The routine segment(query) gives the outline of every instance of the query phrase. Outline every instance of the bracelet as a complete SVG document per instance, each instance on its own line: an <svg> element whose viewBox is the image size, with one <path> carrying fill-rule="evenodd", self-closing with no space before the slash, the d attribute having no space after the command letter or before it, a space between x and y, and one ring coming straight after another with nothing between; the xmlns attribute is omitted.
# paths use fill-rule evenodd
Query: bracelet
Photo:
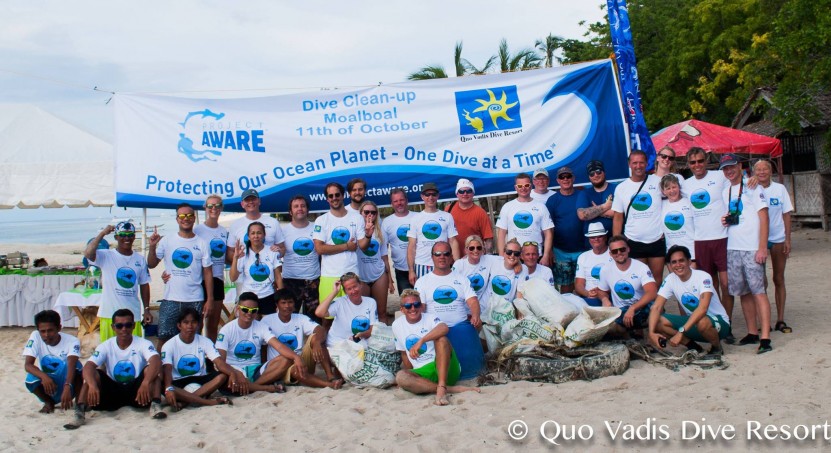
<svg viewBox="0 0 831 453"><path fill-rule="evenodd" d="M170 392L171 392L175 391L175 387L174 386L170 386L165 389L165 393Z"/></svg>

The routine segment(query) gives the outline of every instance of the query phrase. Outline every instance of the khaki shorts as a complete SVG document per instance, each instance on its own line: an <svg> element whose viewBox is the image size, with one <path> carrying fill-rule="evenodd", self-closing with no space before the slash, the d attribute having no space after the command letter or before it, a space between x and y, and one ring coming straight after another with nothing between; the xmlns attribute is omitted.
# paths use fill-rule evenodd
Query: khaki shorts
<svg viewBox="0 0 831 453"><path fill-rule="evenodd" d="M316 364L313 357L312 350L312 340L316 334L311 334L306 340L300 354L301 359L305 367L307 373L310 373L314 371ZM292 370L297 366L294 364L288 368L283 378L284 383L289 384L297 384L297 381L293 381L291 375Z"/></svg>

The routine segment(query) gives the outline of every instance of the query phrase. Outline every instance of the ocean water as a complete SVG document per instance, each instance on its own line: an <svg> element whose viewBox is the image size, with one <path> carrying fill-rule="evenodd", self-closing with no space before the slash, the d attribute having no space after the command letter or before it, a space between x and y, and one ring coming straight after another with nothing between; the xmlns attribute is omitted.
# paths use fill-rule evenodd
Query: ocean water
<svg viewBox="0 0 831 453"><path fill-rule="evenodd" d="M51 244L64 243L84 243L96 236L101 229L109 224L115 224L112 218L85 218L63 219L21 220L2 220L2 211L0 211L0 244L19 243ZM172 215L160 216L149 216L147 221L151 228L148 232L148 237L152 232L152 225L158 225L159 234L164 235L177 230L176 222ZM115 238L111 234L104 238L111 244L115 244ZM138 229L141 218L134 218L133 220ZM136 245L140 244L140 232L136 240ZM127 218L118 217L118 221L126 220Z"/></svg>

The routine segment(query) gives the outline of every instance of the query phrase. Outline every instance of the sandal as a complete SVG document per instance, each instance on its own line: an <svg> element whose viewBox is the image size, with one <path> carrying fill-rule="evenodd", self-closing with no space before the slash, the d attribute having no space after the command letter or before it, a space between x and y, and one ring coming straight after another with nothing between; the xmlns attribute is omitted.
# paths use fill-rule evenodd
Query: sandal
<svg viewBox="0 0 831 453"><path fill-rule="evenodd" d="M783 333L792 333L793 329L787 325L784 321L778 321L775 325L775 326L774 330L779 331Z"/></svg>

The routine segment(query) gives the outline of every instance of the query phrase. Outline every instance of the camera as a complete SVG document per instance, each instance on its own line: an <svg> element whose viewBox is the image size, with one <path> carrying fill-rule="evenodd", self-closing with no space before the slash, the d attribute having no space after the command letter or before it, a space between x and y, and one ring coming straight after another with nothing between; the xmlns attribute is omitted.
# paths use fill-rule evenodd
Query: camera
<svg viewBox="0 0 831 453"><path fill-rule="evenodd" d="M738 225L739 223L739 213L735 212L729 212L725 217L725 223L729 226Z"/></svg>

